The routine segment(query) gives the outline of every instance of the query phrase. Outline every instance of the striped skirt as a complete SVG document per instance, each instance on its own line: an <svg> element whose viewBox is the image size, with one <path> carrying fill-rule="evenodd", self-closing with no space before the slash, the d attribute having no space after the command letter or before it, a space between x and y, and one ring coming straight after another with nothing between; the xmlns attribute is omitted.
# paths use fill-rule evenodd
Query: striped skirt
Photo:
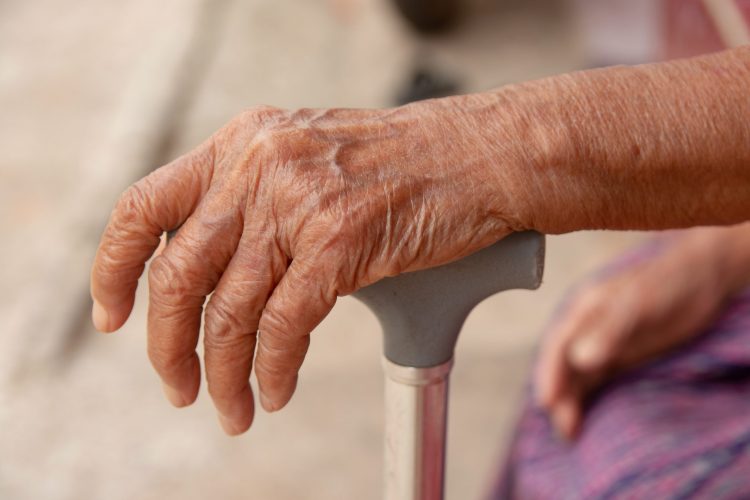
<svg viewBox="0 0 750 500"><path fill-rule="evenodd" d="M506 469L491 498L532 500L539 499L750 499L750 289L729 303L723 313L705 333L669 355L613 380L590 401L580 435L573 443L567 443L558 438L545 413L535 406L530 396L526 398L508 457Z"/></svg>

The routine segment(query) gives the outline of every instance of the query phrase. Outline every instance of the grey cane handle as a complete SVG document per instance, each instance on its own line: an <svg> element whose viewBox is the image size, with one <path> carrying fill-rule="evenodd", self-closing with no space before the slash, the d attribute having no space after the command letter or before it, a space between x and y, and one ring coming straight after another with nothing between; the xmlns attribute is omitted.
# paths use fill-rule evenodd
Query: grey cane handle
<svg viewBox="0 0 750 500"><path fill-rule="evenodd" d="M385 358L396 364L409 367L430 367L439 365L451 360L457 338L466 317L479 302L496 293L511 289L536 289L541 283L544 261L544 236L536 232L529 231L512 234L492 245L460 260L441 266L384 279L353 294L375 313L383 329Z"/></svg>

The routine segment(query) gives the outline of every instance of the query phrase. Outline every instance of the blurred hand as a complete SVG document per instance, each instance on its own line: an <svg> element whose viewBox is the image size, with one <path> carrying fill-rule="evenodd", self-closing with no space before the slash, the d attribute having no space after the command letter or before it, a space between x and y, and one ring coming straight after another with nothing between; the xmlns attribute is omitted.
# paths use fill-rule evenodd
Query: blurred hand
<svg viewBox="0 0 750 500"><path fill-rule="evenodd" d="M569 439L574 437L582 421L584 404L591 393L617 374L648 361L693 338L707 327L726 297L738 287L739 265L730 264L738 259L729 259L726 250L732 250L732 238L739 242L733 233L743 238L743 245L737 245L746 251L750 226L731 228L702 228L685 231L661 242L655 253L645 260L585 285L574 296L545 339L535 377L538 402L549 411L553 424L561 435Z"/></svg>
<svg viewBox="0 0 750 500"><path fill-rule="evenodd" d="M285 406L295 389L299 369L308 347L310 331L328 314L337 298L387 276L443 264L487 246L521 225L514 219L516 202L497 185L511 185L511 169L488 164L487 157L498 158L498 147L482 143L475 131L487 125L487 117L476 123L458 107L425 102L393 110L302 110L294 112L264 107L243 113L193 151L137 182L120 197L104 232L92 270L93 321L99 330L109 332L119 329L131 312L138 278L165 231L180 229L163 251L152 260L149 271L148 354L162 380L168 399L178 407L191 404L197 396L200 380L199 358L195 353L205 298L213 292L204 313L205 370L208 388L227 434L243 433L251 424L254 406L249 377L254 356L261 403L270 412Z"/></svg>

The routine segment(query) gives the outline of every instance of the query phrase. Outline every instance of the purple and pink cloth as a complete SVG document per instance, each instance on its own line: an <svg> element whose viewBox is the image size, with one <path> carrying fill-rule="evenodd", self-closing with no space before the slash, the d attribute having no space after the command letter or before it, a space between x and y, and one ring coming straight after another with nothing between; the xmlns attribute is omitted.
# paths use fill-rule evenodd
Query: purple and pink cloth
<svg viewBox="0 0 750 500"><path fill-rule="evenodd" d="M546 414L528 397L522 412L508 458L507 469L493 496L499 499L750 499L750 289L732 300L710 329L691 343L663 358L614 380L590 402L581 433L576 441L567 444L557 436Z"/></svg>

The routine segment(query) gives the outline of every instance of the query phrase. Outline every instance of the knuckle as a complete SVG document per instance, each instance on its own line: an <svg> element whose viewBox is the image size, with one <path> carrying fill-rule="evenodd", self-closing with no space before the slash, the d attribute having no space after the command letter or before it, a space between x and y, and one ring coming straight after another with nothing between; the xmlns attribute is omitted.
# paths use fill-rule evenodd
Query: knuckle
<svg viewBox="0 0 750 500"><path fill-rule="evenodd" d="M213 138L214 142L214 147L218 147L221 150L233 144L244 144L256 142L259 133L276 123L280 122L284 113L282 109L269 106L258 106L249 108L234 116L227 124L214 134Z"/></svg>
<svg viewBox="0 0 750 500"><path fill-rule="evenodd" d="M172 349L165 346L149 346L148 353L149 360L156 371L164 378L169 380L173 380L183 375L186 366L191 357L181 356Z"/></svg>
<svg viewBox="0 0 750 500"><path fill-rule="evenodd" d="M258 344L260 366L267 363L277 365L281 371L286 371L295 366L299 366L307 351L310 339L309 334L299 335L292 331L292 329L284 330L260 330L260 340Z"/></svg>
<svg viewBox="0 0 750 500"><path fill-rule="evenodd" d="M361 245L357 244L350 230L337 227L336 232L341 229L342 233L333 233L329 234L330 239L326 247L319 251L306 267L299 268L296 279L305 285L307 293L316 294L316 298L326 304L332 305L338 296L351 293L359 288L361 283L377 281L371 277L373 269L368 258L363 256ZM323 237L320 241L327 241Z"/></svg>
<svg viewBox="0 0 750 500"><path fill-rule="evenodd" d="M286 164L288 160L292 158L296 155L300 155L302 152L296 145L294 138L294 131L279 126L275 124L269 123L261 128L256 137L256 143L259 156L265 160L269 160L273 159L280 164ZM285 171L286 174L292 173L288 177L293 180L300 173L300 169L294 169Z"/></svg>
<svg viewBox="0 0 750 500"><path fill-rule="evenodd" d="M284 110L272 106L262 105L248 108L237 115L231 120L223 130L232 134L237 131L243 131L243 133L250 131L254 135L270 128L284 120L285 113Z"/></svg>
<svg viewBox="0 0 750 500"><path fill-rule="evenodd" d="M253 121L259 124L263 124L269 119L277 117L282 111L280 108L268 105L256 105L248 108L239 114L238 119L245 122L249 121Z"/></svg>
<svg viewBox="0 0 750 500"><path fill-rule="evenodd" d="M299 248L304 248L308 256L305 261L297 264L300 271L305 274L309 274L315 269L320 269L320 264L342 263L347 259L344 259L352 250L361 246L362 240L362 235L351 221L345 220L346 218L331 214L321 215L316 216L305 225L300 233L298 244ZM325 211L324 205L318 205L316 210Z"/></svg>
<svg viewBox="0 0 750 500"><path fill-rule="evenodd" d="M237 347L237 342L240 337L227 334L227 332L218 333L214 330L210 330L207 323L206 326L206 333L204 337L204 350L212 356L226 356L226 353L230 352Z"/></svg>
<svg viewBox="0 0 750 500"><path fill-rule="evenodd" d="M330 217L327 222L328 231L331 247L346 248L358 240L359 234L351 220L345 217Z"/></svg>
<svg viewBox="0 0 750 500"><path fill-rule="evenodd" d="M244 318L236 306L223 297L218 295L214 295L206 306L205 315L205 326L206 332L205 343L208 348L218 348L225 347L233 342L236 338L245 336L254 333L255 329L250 323L249 318Z"/></svg>
<svg viewBox="0 0 750 500"><path fill-rule="evenodd" d="M242 334L214 335L207 330L203 340L205 358L206 376L216 383L232 383L247 380L253 363L253 359L256 352L256 333Z"/></svg>
<svg viewBox="0 0 750 500"><path fill-rule="evenodd" d="M186 281L184 272L179 265L165 255L162 255L155 258L150 265L148 275L149 283L149 287L152 293L169 296L185 295L188 291L189 287Z"/></svg>
<svg viewBox="0 0 750 500"><path fill-rule="evenodd" d="M292 364L284 359L288 354L286 350L279 346L261 343L259 349L259 357L255 367L256 375L262 378L281 378L289 376L293 370Z"/></svg>
<svg viewBox="0 0 750 500"><path fill-rule="evenodd" d="M99 278L99 284L107 287L110 292L115 291L119 291L119 293L130 293L134 291L137 285L137 278L143 270L145 264L139 262L128 265L124 265L126 255L123 249L118 246L103 247L94 265L95 272Z"/></svg>
<svg viewBox="0 0 750 500"><path fill-rule="evenodd" d="M115 210L116 219L120 224L129 225L142 219L146 207L148 203L148 198L146 186L149 178L145 178L140 181L132 185L124 191L116 203Z"/></svg>
<svg viewBox="0 0 750 500"><path fill-rule="evenodd" d="M231 383L226 380L209 377L207 381L207 389L210 395L213 400L229 400L238 399L246 388L246 384L244 381L241 383Z"/></svg>
<svg viewBox="0 0 750 500"><path fill-rule="evenodd" d="M262 333L265 344L269 346L276 345L286 341L290 341L293 337L291 333L293 331L292 324L286 316L286 315L275 309L270 308L265 310L259 324L259 329Z"/></svg>

